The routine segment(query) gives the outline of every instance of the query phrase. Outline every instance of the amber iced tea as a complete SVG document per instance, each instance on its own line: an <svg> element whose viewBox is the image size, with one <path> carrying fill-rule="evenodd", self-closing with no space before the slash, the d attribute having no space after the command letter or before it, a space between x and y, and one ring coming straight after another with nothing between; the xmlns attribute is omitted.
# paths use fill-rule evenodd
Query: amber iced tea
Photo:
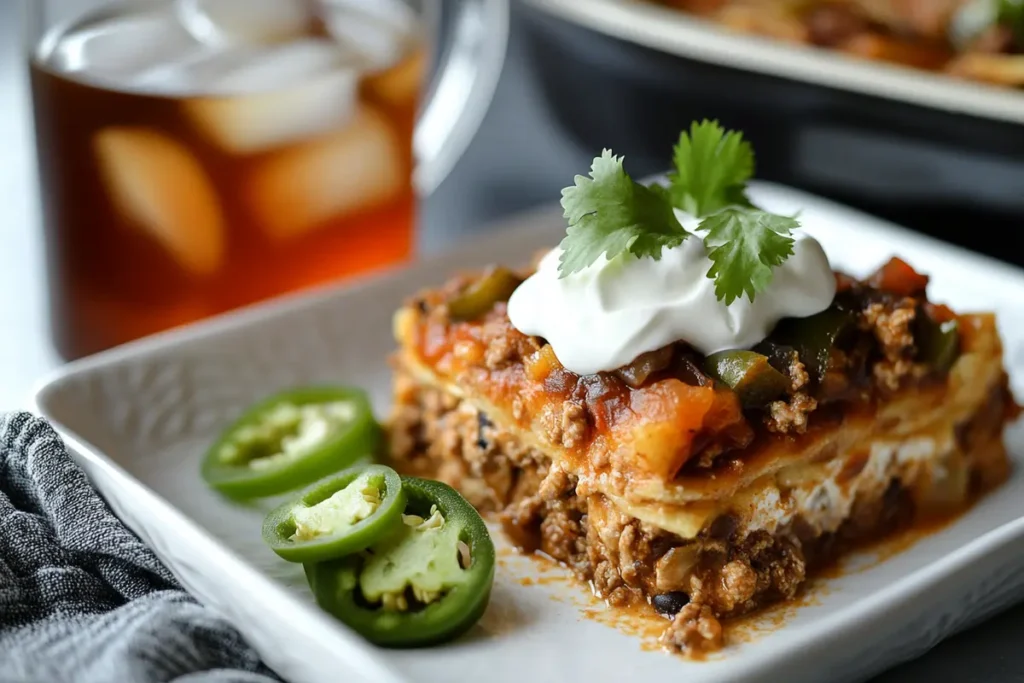
<svg viewBox="0 0 1024 683"><path fill-rule="evenodd" d="M131 11L110 9L44 38L32 66L43 206L51 264L51 293L55 339L62 356L72 358L262 299L406 259L412 250L415 203L411 182L411 140L424 69L424 51L413 14L397 3L383 1L368 6L389 11L370 14L336 2L320 12L305 0L240 0L185 3L192 14L184 15L179 4ZM201 14L207 4L218 11Z"/></svg>

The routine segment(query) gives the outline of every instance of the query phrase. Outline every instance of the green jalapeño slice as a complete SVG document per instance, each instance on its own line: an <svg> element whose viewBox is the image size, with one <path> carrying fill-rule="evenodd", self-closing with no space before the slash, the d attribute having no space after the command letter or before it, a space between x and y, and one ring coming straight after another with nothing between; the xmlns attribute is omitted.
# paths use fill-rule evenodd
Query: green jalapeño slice
<svg viewBox="0 0 1024 683"><path fill-rule="evenodd" d="M477 511L454 489L440 482L402 476L407 502L401 525L394 533L363 552L336 561L304 564L306 575L318 603L324 609L375 644L386 647L415 647L435 644L456 638L474 625L487 609L495 570L495 550L487 528Z"/></svg>
<svg viewBox="0 0 1024 683"><path fill-rule="evenodd" d="M281 558L292 562L318 562L343 557L362 550L396 530L406 506L406 501L399 475L389 467L378 465L360 465L316 483L294 500L279 506L266 517L262 530L263 539Z"/></svg>
<svg viewBox="0 0 1024 683"><path fill-rule="evenodd" d="M282 392L252 406L221 436L208 452L202 467L203 478L212 486L228 496L243 499L269 496L300 488L347 467L375 450L382 436L365 393L360 390L340 387L309 387Z"/></svg>

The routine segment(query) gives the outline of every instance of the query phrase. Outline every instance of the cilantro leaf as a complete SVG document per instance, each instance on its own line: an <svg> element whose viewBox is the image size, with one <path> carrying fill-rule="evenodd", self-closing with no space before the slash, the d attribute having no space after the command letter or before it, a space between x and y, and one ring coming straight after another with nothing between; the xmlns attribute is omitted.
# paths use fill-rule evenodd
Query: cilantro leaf
<svg viewBox="0 0 1024 683"><path fill-rule="evenodd" d="M740 132L726 131L715 121L705 121L692 123L689 132L683 131L674 150L674 172L669 174L670 194L674 206L697 217L708 216L732 205L752 206L745 194L745 184L754 174L754 155L751 145L745 140Z"/></svg>
<svg viewBox="0 0 1024 683"><path fill-rule="evenodd" d="M746 195L746 184L754 172L754 153L740 132L726 131L715 121L704 120L683 131L674 150L674 171L669 174L669 186L644 186L632 180L623 167L623 159L606 150L594 160L589 177L576 176L574 185L562 191L562 204L568 224L559 265L559 277L565 277L590 265L604 255L611 259L625 253L659 260L664 249L680 246L689 234L674 215L673 206L702 219L697 230L706 233L702 241L712 265L706 276L714 281L716 297L727 305L745 296L751 300L770 285L774 269L793 254L794 242L791 232L800 225L796 217L777 215L757 208Z"/></svg>
<svg viewBox="0 0 1024 683"><path fill-rule="evenodd" d="M649 257L659 261L663 248L679 246L688 235L676 217L665 190L658 186L650 188L636 182L625 172L622 157L614 156L610 150L604 150L601 156L594 159L589 177L577 175L574 186L562 190L562 205L569 224L562 245L559 269L560 278L581 270L594 263L603 253L610 259L626 251L637 257Z"/></svg>
<svg viewBox="0 0 1024 683"><path fill-rule="evenodd" d="M794 218L773 214L761 210L736 207L726 209L704 219L697 229L708 232L703 241L713 265L706 276L715 280L716 297L727 305L746 294L752 302L756 293L765 291L771 280L773 267L780 265L793 253L794 240L789 233L800 225Z"/></svg>

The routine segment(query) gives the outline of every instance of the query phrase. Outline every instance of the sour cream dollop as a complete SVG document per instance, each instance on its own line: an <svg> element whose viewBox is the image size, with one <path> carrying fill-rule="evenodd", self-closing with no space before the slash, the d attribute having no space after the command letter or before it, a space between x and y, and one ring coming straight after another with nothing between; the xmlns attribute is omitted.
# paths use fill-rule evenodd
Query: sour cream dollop
<svg viewBox="0 0 1024 683"><path fill-rule="evenodd" d="M536 272L517 288L507 304L510 321L520 332L545 338L564 367L582 376L625 366L641 354L683 340L705 355L724 350L750 348L766 338L781 318L804 317L823 311L833 302L837 282L820 242L801 230L793 230L794 252L781 266L775 268L768 289L756 295L753 302L744 297L727 306L715 296L714 281L706 276L711 264L701 238L693 234L678 247L663 250L661 260L624 255L609 260L604 256L583 270L561 279L558 270L561 248L555 248L542 259Z"/></svg>

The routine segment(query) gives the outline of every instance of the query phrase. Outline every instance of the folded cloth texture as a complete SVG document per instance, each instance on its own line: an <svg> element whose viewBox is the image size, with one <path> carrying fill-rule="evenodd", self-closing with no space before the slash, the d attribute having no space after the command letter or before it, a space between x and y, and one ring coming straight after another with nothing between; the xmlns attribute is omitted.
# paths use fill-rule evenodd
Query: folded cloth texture
<svg viewBox="0 0 1024 683"><path fill-rule="evenodd" d="M187 594L151 551L115 517L69 454L61 439L47 422L25 412L0 415L0 683L274 683L280 680L262 664L259 657L225 619Z"/></svg>

